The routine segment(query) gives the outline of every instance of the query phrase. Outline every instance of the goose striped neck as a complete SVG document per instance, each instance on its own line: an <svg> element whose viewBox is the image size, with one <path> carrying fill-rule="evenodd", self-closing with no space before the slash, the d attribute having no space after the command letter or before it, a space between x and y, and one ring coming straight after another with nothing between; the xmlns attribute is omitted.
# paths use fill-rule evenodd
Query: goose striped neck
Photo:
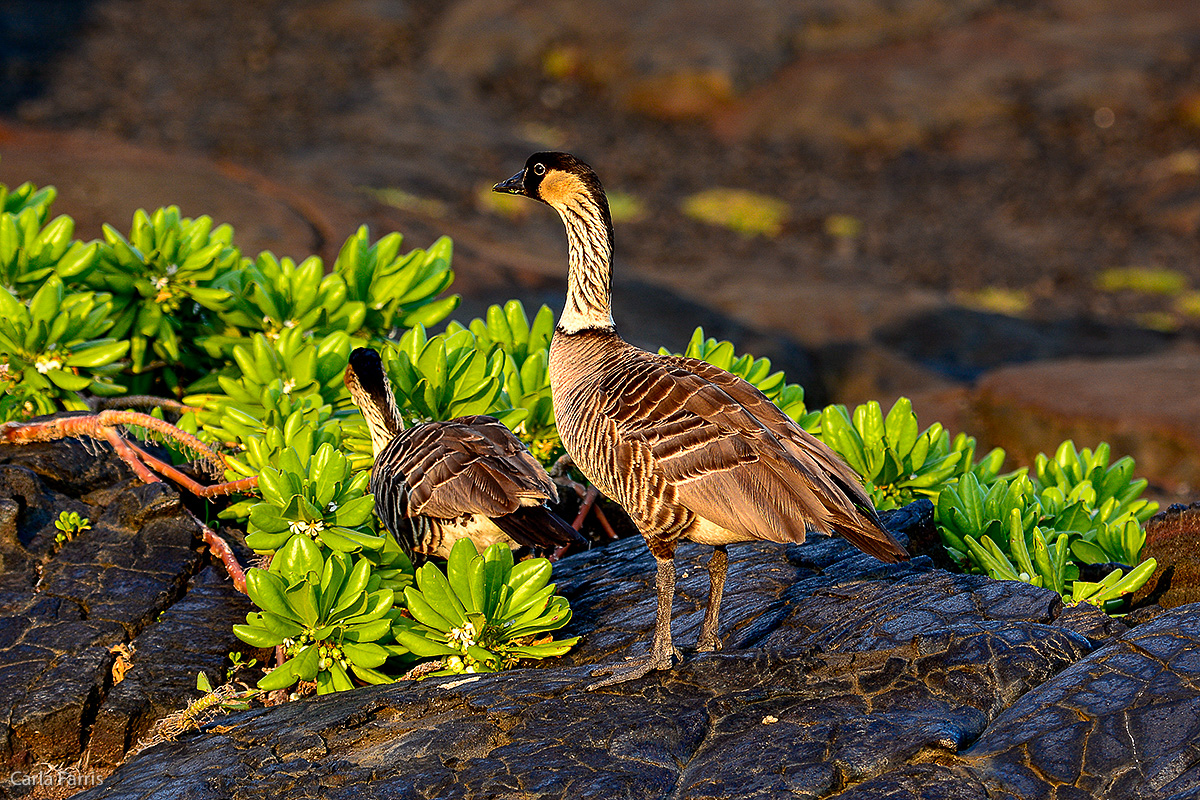
<svg viewBox="0 0 1200 800"><path fill-rule="evenodd" d="M614 329L614 322L611 311L611 265L612 245L611 224L606 202L602 196L597 200L585 191L568 196L564 202L551 204L559 214L565 225L569 248L568 290L564 310L557 327L567 333L576 333L584 330L601 328Z"/></svg>
<svg viewBox="0 0 1200 800"><path fill-rule="evenodd" d="M372 443L373 454L377 456L389 442L403 431L405 426L394 397L390 381L387 377L379 353L368 348L358 348L351 353L345 374L344 381L352 396L367 422Z"/></svg>
<svg viewBox="0 0 1200 800"><path fill-rule="evenodd" d="M614 330L614 323L611 311L611 262L613 246L613 231L610 212L603 188L595 173L588 165L568 154L548 152L531 155L521 172L492 188L497 192L523 195L543 202L555 209L564 223L569 245L569 264L567 300L557 328L566 333L576 333L587 330Z"/></svg>

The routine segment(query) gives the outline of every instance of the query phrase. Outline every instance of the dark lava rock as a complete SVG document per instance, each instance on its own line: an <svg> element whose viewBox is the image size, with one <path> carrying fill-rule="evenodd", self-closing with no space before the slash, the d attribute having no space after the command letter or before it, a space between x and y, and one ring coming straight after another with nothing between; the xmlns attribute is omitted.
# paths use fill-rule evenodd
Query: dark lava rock
<svg viewBox="0 0 1200 800"><path fill-rule="evenodd" d="M565 633L584 636L576 650L539 668L372 687L229 716L184 739L159 745L126 762L103 785L80 798L252 798L266 797L389 798L777 798L1183 797L1196 788L1200 658L1200 607L1177 608L1135 628L1102 624L1093 612L1067 611L1053 592L1021 584L946 573L920 557L898 566L884 566L837 539L815 537L803 546L748 545L732 548L721 630L725 651L701 655L689 653L703 613L708 547L681 547L674 631L687 656L680 666L630 683L587 692L593 665L645 650L654 621L653 561L640 541L629 540L560 561L554 577L576 613ZM894 515L892 525L921 522L920 508Z"/></svg>
<svg viewBox="0 0 1200 800"><path fill-rule="evenodd" d="M1159 616L1096 651L1026 695L1000 714L972 747L963 754L966 763L984 775L991 789L1023 797L1052 796L1053 787L1059 785L1058 797L1094 797L1179 798L1200 796L1200 605L1188 605ZM1074 794L1062 791L1063 785L1078 789Z"/></svg>
<svg viewBox="0 0 1200 800"><path fill-rule="evenodd" d="M1188 506L1174 504L1150 519L1146 525L1146 542L1144 556L1156 558L1161 567L1153 580L1140 590L1135 599L1149 598L1163 607L1173 607L1185 604L1200 602L1200 502Z"/></svg>
<svg viewBox="0 0 1200 800"><path fill-rule="evenodd" d="M1013 463L1030 464L1039 451L1052 452L1045 444L1069 439L1090 447L1103 440L1111 445L1114 456L1131 455L1136 461L1138 474L1157 485L1185 491L1200 484L1200 437L1197 433L1200 407L1195 378L1200 366L1200 355L1191 348L1181 347L1141 357L1095 359L1069 358L1003 367L985 375L972 392L971 411L974 432L987 444L1002 442Z"/></svg>
<svg viewBox="0 0 1200 800"><path fill-rule="evenodd" d="M215 686L223 682L226 657L231 650L247 651L247 646L232 635L232 625L244 622L246 614L254 608L248 598L232 589L227 576L210 566L203 569L191 582L186 593L135 639L134 663L121 682L113 686L96 712L89 742L92 763L114 765L121 762L127 750L146 734L155 722L180 708L199 694L195 689L197 672L205 672Z"/></svg>
<svg viewBox="0 0 1200 800"><path fill-rule="evenodd" d="M230 627L249 610L248 601L211 569L199 539L199 525L183 507L177 490L165 483L144 485L104 446L65 441L23 446L0 446L0 762L16 769L35 764L72 762L85 755L93 766L114 765L155 720L186 704L194 690L197 671L205 670L214 678L223 674L226 653L241 646ZM54 523L60 511L76 511L91 521L91 527L59 546ZM114 677L115 646L133 647L132 667L119 683Z"/></svg>
<svg viewBox="0 0 1200 800"><path fill-rule="evenodd" d="M874 332L878 341L938 372L960 380L973 381L988 371L1005 365L1064 358L1071 356L1086 358L1143 356L1167 349L1172 341L1168 335L1143 328L1099 323L1089 319L1069 319L1049 321L1027 320L1005 315L950 307L945 307L911 317L884 327Z"/></svg>
<svg viewBox="0 0 1200 800"><path fill-rule="evenodd" d="M692 654L706 601L708 547L681 547L673 630L686 658L676 669L588 693L593 667L645 649L654 622L653 560L636 537L562 560L554 577L576 613L565 633L583 639L566 657L507 672L371 687L221 718L200 732L141 751L84 797L152 797L557 798L768 798L786 796L857 798L1184 798L1200 791L1200 604L1115 621L1092 607L1064 608L1057 594L1031 586L945 572L921 555L902 565L883 565L836 538L814 536L803 546L756 544L732 548L721 629L724 652ZM171 486L133 482L107 450L62 443L0 451L0 608L0 722L5 760L15 769L41 761L64 763L87 757L95 768L117 765L152 724L193 697L196 672L222 677L226 652L238 646L229 628L249 609L199 547L196 527ZM888 526L910 541L929 536L930 506L920 502L886 515ZM60 508L77 508L94 526L58 549L52 522ZM110 475L110 481L76 486L52 477L55 461L106 461L64 464L60 475ZM114 678L114 645L133 646L132 665L119 681Z"/></svg>

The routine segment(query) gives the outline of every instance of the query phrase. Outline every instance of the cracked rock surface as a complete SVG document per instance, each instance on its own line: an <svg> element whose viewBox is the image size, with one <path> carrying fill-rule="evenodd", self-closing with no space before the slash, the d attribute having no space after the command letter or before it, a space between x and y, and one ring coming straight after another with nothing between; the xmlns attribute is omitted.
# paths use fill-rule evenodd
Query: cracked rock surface
<svg viewBox="0 0 1200 800"><path fill-rule="evenodd" d="M185 704L194 692L197 671L222 675L227 652L240 647L230 627L250 609L248 601L233 590L225 576L215 574L199 541L199 526L183 507L177 490L165 483L145 485L133 477L107 447L70 442L0 447L0 762L14 770L40 763L66 764L86 756L97 769L120 762L126 751L157 719ZM61 511L76 511L92 525L59 546L54 523ZM118 682L114 669L117 645L132 649L131 663Z"/></svg>
<svg viewBox="0 0 1200 800"><path fill-rule="evenodd" d="M697 655L690 652L703 613L708 547L681 547L674 632L687 657L676 669L590 693L584 689L595 665L648 647L654 612L652 559L636 539L560 561L554 575L576 614L566 633L584 636L572 654L538 668L373 687L225 717L194 735L147 750L124 765L85 798L573 798L879 798L1151 798L1179 800L1200 794L1200 606L1183 606L1128 626L1089 607L1066 609L1052 592L1025 585L945 573L921 557L900 566L883 566L840 541L815 537L804 546L748 545L731 548L720 653ZM889 526L908 531L928 522L929 505L917 504L894 515Z"/></svg>

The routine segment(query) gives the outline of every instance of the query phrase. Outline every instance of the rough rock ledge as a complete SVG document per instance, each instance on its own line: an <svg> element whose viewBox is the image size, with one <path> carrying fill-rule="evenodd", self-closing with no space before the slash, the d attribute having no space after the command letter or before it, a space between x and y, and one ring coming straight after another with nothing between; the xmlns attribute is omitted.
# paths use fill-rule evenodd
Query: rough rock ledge
<svg viewBox="0 0 1200 800"><path fill-rule="evenodd" d="M565 633L584 636L571 654L530 669L374 687L223 717L197 733L144 750L80 798L604 798L925 798L1082 798L1178 800L1200 796L1200 603L1163 612L1151 607L1117 621L1089 606L1065 608L1055 593L1022 584L947 573L922 556L902 565L884 566L837 539L815 537L804 546L748 545L732 548L722 620L723 653L688 656L675 670L595 692L585 691L592 665L646 648L654 618L653 561L638 538L562 560L554 575L576 614ZM233 638L228 627L247 607L208 562L172 487L140 485L100 449L61 443L0 451L0 677L0 730L9 764L72 760L85 748L96 763L115 763L153 720L185 703L198 668L216 675ZM707 588L707 547L681 548L674 631L686 653L698 632ZM928 540L932 507L921 502L889 515L888 526L915 540ZM62 508L87 512L95 526L56 552L52 519ZM120 683L111 683L111 643L136 644L135 664Z"/></svg>
<svg viewBox="0 0 1200 800"><path fill-rule="evenodd" d="M568 631L585 637L573 654L540 668L375 687L225 717L198 734L144 751L82 798L573 798L895 798L1148 798L1180 800L1200 794L1200 604L1148 615L1132 628L1089 607L1065 609L1054 593L1025 585L946 573L922 558L896 567L883 566L839 540L816 538L804 546L751 545L733 548L721 629L726 651L687 658L676 670L596 692L584 691L593 664L645 647L653 620L652 563L642 543L633 539L562 561L555 576L577 613ZM685 650L698 630L706 587L705 550L683 548L674 629ZM900 511L890 524L903 530L928 522L928 504Z"/></svg>

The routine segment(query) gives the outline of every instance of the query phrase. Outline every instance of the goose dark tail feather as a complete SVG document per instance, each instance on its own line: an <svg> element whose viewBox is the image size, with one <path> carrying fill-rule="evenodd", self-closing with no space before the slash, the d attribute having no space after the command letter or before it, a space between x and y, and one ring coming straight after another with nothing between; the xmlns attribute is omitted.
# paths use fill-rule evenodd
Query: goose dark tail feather
<svg viewBox="0 0 1200 800"><path fill-rule="evenodd" d="M509 514L492 518L493 522L515 541L520 544L541 549L552 550L564 545L575 544L586 545L588 541L568 523L545 506L523 506Z"/></svg>
<svg viewBox="0 0 1200 800"><path fill-rule="evenodd" d="M840 524L835 522L835 529L839 535L846 539L862 551L886 563L894 563L909 558L909 554L876 517L874 520L862 519L848 523L844 521Z"/></svg>

